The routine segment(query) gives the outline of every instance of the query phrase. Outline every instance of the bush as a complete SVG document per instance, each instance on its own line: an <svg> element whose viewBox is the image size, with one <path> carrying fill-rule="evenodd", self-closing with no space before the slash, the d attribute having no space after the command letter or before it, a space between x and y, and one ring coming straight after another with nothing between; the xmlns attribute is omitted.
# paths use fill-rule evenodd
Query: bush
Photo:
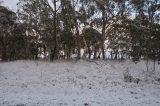
<svg viewBox="0 0 160 106"><path fill-rule="evenodd" d="M131 75L129 72L128 67L124 72L123 74L124 78L124 82L132 82L133 77Z"/></svg>
<svg viewBox="0 0 160 106"><path fill-rule="evenodd" d="M124 78L124 82L133 82L138 84L140 81L140 79L139 78L135 78L129 73L129 69L127 68L124 72L123 74Z"/></svg>

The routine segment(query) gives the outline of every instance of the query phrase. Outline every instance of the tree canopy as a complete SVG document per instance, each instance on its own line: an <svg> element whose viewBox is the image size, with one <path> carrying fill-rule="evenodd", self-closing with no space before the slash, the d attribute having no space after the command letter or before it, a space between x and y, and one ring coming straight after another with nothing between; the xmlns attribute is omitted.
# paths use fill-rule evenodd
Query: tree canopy
<svg viewBox="0 0 160 106"><path fill-rule="evenodd" d="M0 56L1 60L31 59L38 59L42 58L49 59L52 61L56 59L67 59L69 60L74 58L79 59L84 57L91 59L133 59L134 62L142 58L147 60L149 59L156 60L160 59L160 2L159 0L50 0L19 0L18 4L17 5L19 10L15 13L4 6L0 6L0 52Z"/></svg>

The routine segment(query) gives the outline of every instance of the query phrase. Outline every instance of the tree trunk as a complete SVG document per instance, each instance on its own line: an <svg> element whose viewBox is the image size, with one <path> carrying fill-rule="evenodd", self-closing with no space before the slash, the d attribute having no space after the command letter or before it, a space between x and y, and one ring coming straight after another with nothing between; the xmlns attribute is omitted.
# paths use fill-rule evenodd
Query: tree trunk
<svg viewBox="0 0 160 106"><path fill-rule="evenodd" d="M67 60L70 60L71 58L71 48L69 46L67 49Z"/></svg>
<svg viewBox="0 0 160 106"><path fill-rule="evenodd" d="M72 27L71 14L70 15L69 10L70 6L69 8L67 1L66 3L66 0L61 0L62 9L63 15L65 19L64 25L65 27L63 28L72 33ZM72 47L71 46L70 44L67 44L67 51L66 49L67 55L67 60L70 60Z"/></svg>
<svg viewBox="0 0 160 106"><path fill-rule="evenodd" d="M153 70L155 73L156 69L156 65L155 67L156 63L156 60L154 58L153 66Z"/></svg>
<svg viewBox="0 0 160 106"><path fill-rule="evenodd" d="M88 59L91 59L91 51L89 45L88 48L88 55L89 53Z"/></svg>
<svg viewBox="0 0 160 106"><path fill-rule="evenodd" d="M6 61L7 59L7 48L5 44L4 43L3 41L2 43L2 61Z"/></svg>
<svg viewBox="0 0 160 106"><path fill-rule="evenodd" d="M115 60L119 59L118 58L118 50L115 50Z"/></svg>
<svg viewBox="0 0 160 106"><path fill-rule="evenodd" d="M97 59L97 48L95 46L94 51L94 59Z"/></svg>
<svg viewBox="0 0 160 106"><path fill-rule="evenodd" d="M110 54L111 56L111 60L113 60L113 54L111 50Z"/></svg>
<svg viewBox="0 0 160 106"><path fill-rule="evenodd" d="M77 46L78 54L77 59L80 59L81 57L80 44L80 38L78 26L77 20L75 20L76 22L75 21L76 25L76 29L77 41Z"/></svg>
<svg viewBox="0 0 160 106"><path fill-rule="evenodd" d="M146 64L147 72L149 71L149 66L148 65L149 61L147 56Z"/></svg>
<svg viewBox="0 0 160 106"><path fill-rule="evenodd" d="M75 4L74 0L73 1L74 6L73 4L74 10L74 19L76 31L76 36L77 44L77 48L78 54L77 59L80 59L81 57L81 53L80 48L81 50L80 45L80 36L78 26L77 17L76 19L76 15L75 11L76 13L75 8L76 4Z"/></svg>
<svg viewBox="0 0 160 106"><path fill-rule="evenodd" d="M50 57L50 61L53 61L54 59L54 55L53 50L51 50Z"/></svg>
<svg viewBox="0 0 160 106"><path fill-rule="evenodd" d="M103 59L105 59L105 53L104 49L105 45L104 46L105 38L105 30L106 24L105 13L105 9L103 9L102 12L102 23L103 21L102 26L102 36L101 41L102 39L101 46L101 47Z"/></svg>
<svg viewBox="0 0 160 106"><path fill-rule="evenodd" d="M57 59L57 21L56 23L57 19L57 15L56 4L56 0L53 1L54 5L54 47L53 52L52 56L53 54L52 59L53 57L52 61L55 59Z"/></svg>

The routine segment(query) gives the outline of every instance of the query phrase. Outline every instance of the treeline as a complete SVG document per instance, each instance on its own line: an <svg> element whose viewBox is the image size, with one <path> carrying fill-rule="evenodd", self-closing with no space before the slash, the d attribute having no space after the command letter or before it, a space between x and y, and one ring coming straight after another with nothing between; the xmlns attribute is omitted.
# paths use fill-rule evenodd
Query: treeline
<svg viewBox="0 0 160 106"><path fill-rule="evenodd" d="M17 3L18 9L16 13L10 10L3 6L0 6L0 57L2 61L10 60L25 59L35 59L44 58L49 59L52 61L58 59L67 59L69 60L74 58L79 59L83 58L84 59L133 59L133 61L137 61L141 58L155 60L160 59L160 0L49 0L19 0L18 5Z"/></svg>

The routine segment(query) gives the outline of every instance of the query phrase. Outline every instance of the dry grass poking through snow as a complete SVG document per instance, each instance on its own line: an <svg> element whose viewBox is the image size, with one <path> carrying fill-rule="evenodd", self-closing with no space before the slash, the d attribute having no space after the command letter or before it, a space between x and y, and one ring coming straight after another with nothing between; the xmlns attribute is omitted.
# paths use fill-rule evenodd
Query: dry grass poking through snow
<svg viewBox="0 0 160 106"><path fill-rule="evenodd" d="M99 61L89 62L81 60L77 62L55 62L51 63L47 62L29 61L19 61L4 63L0 63L0 106L125 106L160 106L160 66L156 65L156 72L154 73L145 71L145 62L143 61L137 64L127 61L119 63L118 61ZM139 78L140 82L137 84L133 82L130 83L124 82L124 78L123 74L127 67L130 74L133 78Z"/></svg>

